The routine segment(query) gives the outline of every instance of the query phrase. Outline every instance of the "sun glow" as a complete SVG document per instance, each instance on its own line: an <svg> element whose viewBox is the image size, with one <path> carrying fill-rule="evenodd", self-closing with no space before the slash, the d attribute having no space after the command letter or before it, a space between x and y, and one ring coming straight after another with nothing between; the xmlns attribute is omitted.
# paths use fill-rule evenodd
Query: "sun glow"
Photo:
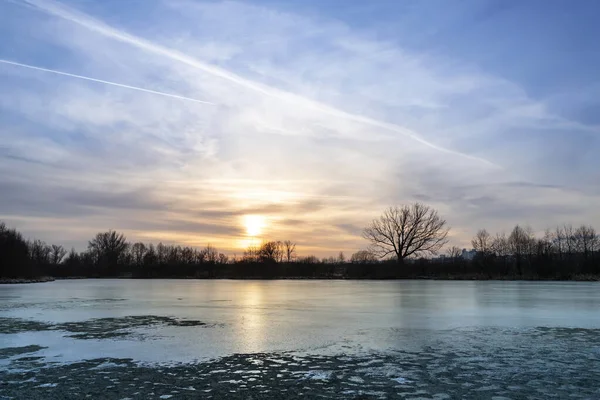
<svg viewBox="0 0 600 400"><path fill-rule="evenodd" d="M255 237L261 234L265 225L265 217L258 215L246 215L244 221L246 229L247 235L251 237Z"/></svg>

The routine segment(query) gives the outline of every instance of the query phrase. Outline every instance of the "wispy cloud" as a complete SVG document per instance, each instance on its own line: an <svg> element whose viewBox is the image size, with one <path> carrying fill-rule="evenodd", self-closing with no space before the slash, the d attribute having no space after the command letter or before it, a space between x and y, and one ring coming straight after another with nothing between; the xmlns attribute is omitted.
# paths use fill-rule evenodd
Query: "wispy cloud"
<svg viewBox="0 0 600 400"><path fill-rule="evenodd" d="M82 13L75 11L50 0L22 0L27 3L49 13L81 25L86 28L111 38L127 43L145 50L191 66L220 78L228 80L243 87L271 97L319 112L327 113L332 116L347 119L351 121L365 124L404 135L424 145L437 150L465 157L494 166L494 164L486 160L446 148L427 141L414 132L406 128L380 121L360 115L348 113L333 107L262 84L244 78L227 70L209 65L187 55L117 29L96 20Z"/></svg>
<svg viewBox="0 0 600 400"><path fill-rule="evenodd" d="M178 99L191 101L206 104L214 105L215 104L208 101L200 100L168 93L151 90L119 83L73 74L66 72L54 70L7 60L0 59L0 63L2 63L25 68L61 75L93 82L105 84L128 89L136 90L144 92Z"/></svg>

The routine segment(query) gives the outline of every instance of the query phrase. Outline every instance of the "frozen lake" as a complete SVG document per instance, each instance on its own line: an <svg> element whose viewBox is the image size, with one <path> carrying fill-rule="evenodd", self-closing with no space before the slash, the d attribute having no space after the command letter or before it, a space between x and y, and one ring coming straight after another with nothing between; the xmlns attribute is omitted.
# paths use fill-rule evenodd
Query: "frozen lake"
<svg viewBox="0 0 600 400"><path fill-rule="evenodd" d="M8 349L0 360L0 370L22 369L21 354L10 349L37 346L26 355L39 357L36 362L56 362L61 364L93 359L127 358L145 365L193 363L242 354L284 354L296 357L345 357L361 359L393 357L393 361L382 362L378 377L387 376L396 385L431 380L428 386L446 383L467 390L472 385L508 398L511 390L523 396L524 385L554 394L559 381L563 391L595 397L600 382L600 283L544 282L366 281L290 281L168 280L73 280L37 284L0 286L0 348ZM469 381L469 373L486 374ZM319 377L326 380L333 373L325 371Z"/></svg>

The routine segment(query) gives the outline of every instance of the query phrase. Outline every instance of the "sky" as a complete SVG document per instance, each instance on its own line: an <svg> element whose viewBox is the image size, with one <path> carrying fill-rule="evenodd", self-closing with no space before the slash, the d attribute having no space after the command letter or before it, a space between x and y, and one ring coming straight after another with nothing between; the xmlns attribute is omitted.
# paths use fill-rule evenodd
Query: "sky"
<svg viewBox="0 0 600 400"><path fill-rule="evenodd" d="M466 248L479 228L508 233L515 224L529 225L538 232L562 223L600 225L600 47L599 2L595 0L443 0L213 1L191 0L0 0L0 219L28 236L82 250L95 233L112 229L123 232L130 241L175 243L201 247L209 243L224 252L240 254L247 245L266 240L294 240L301 254L333 255L342 250L348 254L367 246L360 231L387 207L419 201L436 208L451 227L450 244Z"/></svg>

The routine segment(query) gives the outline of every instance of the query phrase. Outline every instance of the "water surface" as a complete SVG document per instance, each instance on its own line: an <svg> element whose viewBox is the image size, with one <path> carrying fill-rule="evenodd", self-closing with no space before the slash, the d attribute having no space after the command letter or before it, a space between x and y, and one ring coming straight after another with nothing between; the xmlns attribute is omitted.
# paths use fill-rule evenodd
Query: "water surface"
<svg viewBox="0 0 600 400"><path fill-rule="evenodd" d="M143 361L182 361L211 358L238 353L289 351L351 352L394 349L418 346L430 338L446 336L454 330L484 331L488 328L521 329L543 327L600 328L600 285L596 283L579 283L411 281L290 281L172 280L71 280L29 285L5 285L0 287L0 317L16 317L54 323L60 323L100 318L150 315L198 320L218 326L214 329L168 327L139 329L143 342L136 339L84 341L66 338L59 332L32 332L0 336L5 347L35 343L49 348L43 354L69 360L97 357L128 357Z"/></svg>
<svg viewBox="0 0 600 400"><path fill-rule="evenodd" d="M0 286L0 370L10 371L16 394L49 390L45 395L66 396L70 393L105 393L98 371L108 365L120 369L113 374L134 378L142 372L126 363L132 362L149 367L171 364L169 375L184 381L160 383L179 396L183 396L177 388L204 389L218 397L224 393L237 393L241 396L303 390L315 396L346 398L351 395L379 398L414 396L422 398L474 397L480 398L543 398L567 396L600 399L600 287L599 283L547 282L360 281L289 281L167 280L76 280L27 285ZM155 389L132 388L115 384L115 398L122 398L140 392L152 397ZM70 382L70 388L53 381L82 373L87 385ZM168 379L161 370L151 381ZM28 375L27 369L37 368L38 375ZM48 381L35 386L43 375ZM114 363L108 359L131 360ZM53 364L55 369L38 369ZM79 361L75 369L68 366Z"/></svg>

